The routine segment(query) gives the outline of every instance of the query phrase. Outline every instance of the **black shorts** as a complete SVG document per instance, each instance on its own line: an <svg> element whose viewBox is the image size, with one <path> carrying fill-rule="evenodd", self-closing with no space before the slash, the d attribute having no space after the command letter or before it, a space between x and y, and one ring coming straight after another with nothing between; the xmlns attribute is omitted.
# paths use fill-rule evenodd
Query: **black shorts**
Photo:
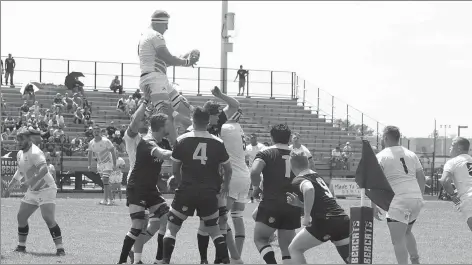
<svg viewBox="0 0 472 265"><path fill-rule="evenodd" d="M278 205L277 207L268 205L265 203L261 202L258 207L256 218L256 222L260 222L270 227L275 229L288 230L293 230L297 229L301 227L300 208L293 207L287 204L283 205Z"/></svg>
<svg viewBox="0 0 472 265"><path fill-rule="evenodd" d="M216 192L209 191L201 192L196 191L176 190L174 198L171 207L175 210L187 216L193 216L195 211L197 212L197 216L202 217L206 217L212 215L218 211L218 200Z"/></svg>
<svg viewBox="0 0 472 265"><path fill-rule="evenodd" d="M127 198L127 200L126 205L129 206L131 204L141 206L147 209L152 208L150 207L155 206L166 202L159 191L157 190L145 191L133 188L127 188L126 192Z"/></svg>
<svg viewBox="0 0 472 265"><path fill-rule="evenodd" d="M347 215L345 216L340 216L321 218L312 219L312 224L310 227L306 227L306 230L317 239L321 241L321 242L325 242L329 240L334 242L342 240L350 237L350 219Z"/></svg>

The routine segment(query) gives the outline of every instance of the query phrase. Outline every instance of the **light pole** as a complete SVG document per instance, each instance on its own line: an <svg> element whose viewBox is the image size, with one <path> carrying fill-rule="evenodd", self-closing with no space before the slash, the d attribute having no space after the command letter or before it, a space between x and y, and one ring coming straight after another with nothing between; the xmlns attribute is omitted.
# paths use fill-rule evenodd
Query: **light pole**
<svg viewBox="0 0 472 265"><path fill-rule="evenodd" d="M221 38L221 55L220 76L221 82L220 86L223 93L227 93L227 78L228 56L228 52L232 52L232 43L229 42L229 37L228 30L234 30L234 13L228 13L228 1L222 1L222 10L221 17L222 15L222 20Z"/></svg>
<svg viewBox="0 0 472 265"><path fill-rule="evenodd" d="M444 151L443 149L444 153L444 157L446 157L447 139L447 128L449 127L450 130L451 126L452 125L440 125L440 128L443 128L444 127Z"/></svg>
<svg viewBox="0 0 472 265"><path fill-rule="evenodd" d="M462 129L466 129L469 127L467 126L459 125L458 128L458 137L460 137L460 130Z"/></svg>

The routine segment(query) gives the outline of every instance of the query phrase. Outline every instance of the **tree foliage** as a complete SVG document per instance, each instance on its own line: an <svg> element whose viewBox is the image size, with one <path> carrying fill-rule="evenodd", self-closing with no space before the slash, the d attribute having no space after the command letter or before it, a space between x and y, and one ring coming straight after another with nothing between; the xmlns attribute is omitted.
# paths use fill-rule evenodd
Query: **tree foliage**
<svg viewBox="0 0 472 265"><path fill-rule="evenodd" d="M375 130L364 124L363 125L359 124L355 124L350 122L345 119L336 119L334 125L339 126L342 130L347 131L351 134L355 135L356 136L363 136L361 135L368 136L374 136Z"/></svg>

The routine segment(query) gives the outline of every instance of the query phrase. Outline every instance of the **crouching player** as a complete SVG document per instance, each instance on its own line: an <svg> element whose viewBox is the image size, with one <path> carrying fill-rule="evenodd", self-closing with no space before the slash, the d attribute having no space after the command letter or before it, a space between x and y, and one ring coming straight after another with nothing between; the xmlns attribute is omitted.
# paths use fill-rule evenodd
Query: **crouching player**
<svg viewBox="0 0 472 265"><path fill-rule="evenodd" d="M203 220L206 230L214 241L216 252L216 256L221 258L223 263L229 263L229 257L225 238L221 235L218 220L219 214L217 193L220 189L222 180L218 170L221 164L224 169L224 182L220 195L226 197L228 193L230 180L232 172L231 164L229 160L229 156L221 139L210 134L207 130L210 117L209 113L198 107L194 110L193 119L193 127L194 131L181 135L178 139L172 155L173 165L173 173L178 185L169 215L166 233L164 239L164 243L163 264L169 264L176 242L176 236L184 221L196 211L198 216Z"/></svg>
<svg viewBox="0 0 472 265"><path fill-rule="evenodd" d="M61 230L55 219L55 202L57 191L57 187L54 179L49 172L45 156L38 146L32 143L31 132L25 128L21 128L17 134L17 138L20 150L17 155L18 168L12 180L9 184L9 189L14 186L15 182L20 182L24 177L25 181L21 184L29 187L20 205L20 208L17 215L19 242L15 251L20 252L26 252L26 242L29 231L28 220L31 215L39 208L43 218L47 225L57 249L56 255L61 256L66 255L62 243L62 239Z"/></svg>
<svg viewBox="0 0 472 265"><path fill-rule="evenodd" d="M305 228L300 231L295 237L289 247L289 251L293 261L296 264L308 264L303 253L310 249L319 245L329 240L334 244L343 260L347 263L349 262L350 222L348 215L345 212L337 203L323 179L315 172L309 169L309 164L307 156L302 152L292 152L290 161L292 170L296 176L292 181L291 193L287 193L287 202L295 206L298 206L304 209L304 215L302 223Z"/></svg>

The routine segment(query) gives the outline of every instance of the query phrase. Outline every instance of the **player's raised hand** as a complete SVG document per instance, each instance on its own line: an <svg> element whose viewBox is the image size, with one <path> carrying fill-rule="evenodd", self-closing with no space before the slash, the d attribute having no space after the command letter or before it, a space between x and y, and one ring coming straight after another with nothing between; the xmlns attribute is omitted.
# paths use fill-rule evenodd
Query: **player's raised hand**
<svg viewBox="0 0 472 265"><path fill-rule="evenodd" d="M163 102L161 107L159 111L163 112L165 114L170 117L174 117L172 116L174 111L174 110L171 106L169 102Z"/></svg>
<svg viewBox="0 0 472 265"><path fill-rule="evenodd" d="M189 65L193 67L199 60L200 56L200 51L195 49L191 51L188 57L189 61Z"/></svg>
<svg viewBox="0 0 472 265"><path fill-rule="evenodd" d="M381 217L382 213L378 207L376 206L374 206L373 209L374 213L373 214L375 219L379 220L380 222L381 220L380 215Z"/></svg>
<svg viewBox="0 0 472 265"><path fill-rule="evenodd" d="M297 194L288 192L286 193L287 199L287 203L293 206L299 207L303 207L303 204L299 198Z"/></svg>
<svg viewBox="0 0 472 265"><path fill-rule="evenodd" d="M212 90L211 88L211 92L215 97L219 98L222 94L221 89L220 91L219 87L215 86Z"/></svg>

